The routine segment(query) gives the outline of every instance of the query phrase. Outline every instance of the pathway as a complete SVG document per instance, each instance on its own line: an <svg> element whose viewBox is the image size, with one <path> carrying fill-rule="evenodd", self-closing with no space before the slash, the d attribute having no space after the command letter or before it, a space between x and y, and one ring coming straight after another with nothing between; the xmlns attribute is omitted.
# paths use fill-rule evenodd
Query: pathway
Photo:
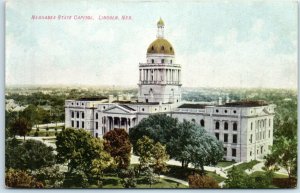
<svg viewBox="0 0 300 193"><path fill-rule="evenodd" d="M158 176L163 179L168 179L174 181L178 183L180 183L186 186L189 186L188 182L186 181L171 177L163 175Z"/></svg>

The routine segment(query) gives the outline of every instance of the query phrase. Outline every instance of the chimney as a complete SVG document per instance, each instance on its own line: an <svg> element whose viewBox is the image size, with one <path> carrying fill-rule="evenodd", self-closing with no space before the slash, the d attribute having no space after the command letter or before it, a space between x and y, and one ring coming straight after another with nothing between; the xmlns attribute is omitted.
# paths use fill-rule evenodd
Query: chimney
<svg viewBox="0 0 300 193"><path fill-rule="evenodd" d="M114 99L113 95L109 95L108 100L109 103L112 103Z"/></svg>
<svg viewBox="0 0 300 193"><path fill-rule="evenodd" d="M218 105L222 105L222 97L219 97L219 100Z"/></svg>

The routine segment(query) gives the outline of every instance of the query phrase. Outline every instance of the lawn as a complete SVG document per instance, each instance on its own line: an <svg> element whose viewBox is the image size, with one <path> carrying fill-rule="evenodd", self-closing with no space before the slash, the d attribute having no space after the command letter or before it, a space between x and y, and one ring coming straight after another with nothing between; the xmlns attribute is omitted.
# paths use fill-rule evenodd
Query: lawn
<svg viewBox="0 0 300 193"><path fill-rule="evenodd" d="M266 173L263 171L256 171L252 173L251 176L254 177L262 176ZM275 173L274 176L274 178L288 178L288 176L287 175L279 174Z"/></svg>
<svg viewBox="0 0 300 193"><path fill-rule="evenodd" d="M256 160L254 160L252 161L240 164L236 166L235 167L239 169L244 171L248 169L252 169L254 165L258 164L260 162ZM228 171L233 170L231 169L233 168L229 168L229 169L226 170Z"/></svg>
<svg viewBox="0 0 300 193"><path fill-rule="evenodd" d="M181 166L168 165L169 171L162 174L171 177L172 177L186 181L188 181L188 176L191 175L196 172L200 172L199 171L197 168L196 170L191 168L181 168ZM206 175L213 177L218 183L219 183L225 180L226 179L218 175L213 172L206 171Z"/></svg>
<svg viewBox="0 0 300 193"><path fill-rule="evenodd" d="M227 167L231 165L237 163L233 161L220 161L222 162L217 162L219 163L215 166L220 167Z"/></svg>
<svg viewBox="0 0 300 193"><path fill-rule="evenodd" d="M123 187L120 181L120 178L119 178L115 176L104 176L102 180L103 184L103 186L101 187L96 186L98 185L91 185L87 188L103 188L107 189L112 188L118 189ZM157 179L159 180L155 183L151 185L151 188L187 188L189 187L182 184L180 184L171 180L165 179ZM150 188L150 185L144 182L143 178L142 177L137 179L137 184L136 188Z"/></svg>

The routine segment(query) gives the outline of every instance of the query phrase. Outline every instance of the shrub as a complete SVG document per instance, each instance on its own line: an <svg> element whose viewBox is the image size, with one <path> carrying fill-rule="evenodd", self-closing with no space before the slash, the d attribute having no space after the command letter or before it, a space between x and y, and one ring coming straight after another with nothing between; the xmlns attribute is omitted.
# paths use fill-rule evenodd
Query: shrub
<svg viewBox="0 0 300 193"><path fill-rule="evenodd" d="M196 175L191 175L188 177L189 187L192 188L219 188L219 186L216 180L215 181L212 177L204 175L202 176L198 174L194 174Z"/></svg>

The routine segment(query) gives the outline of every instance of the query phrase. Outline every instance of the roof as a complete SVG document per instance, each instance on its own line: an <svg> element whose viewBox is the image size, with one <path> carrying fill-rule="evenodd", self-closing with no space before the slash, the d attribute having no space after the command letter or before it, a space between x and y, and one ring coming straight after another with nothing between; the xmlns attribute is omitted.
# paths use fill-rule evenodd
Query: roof
<svg viewBox="0 0 300 193"><path fill-rule="evenodd" d="M106 97L86 97L77 99L79 101L100 101L105 99L109 99Z"/></svg>
<svg viewBox="0 0 300 193"><path fill-rule="evenodd" d="M126 109L131 111L135 111L136 110L126 105L118 105Z"/></svg>
<svg viewBox="0 0 300 193"><path fill-rule="evenodd" d="M164 26L164 22L160 17L160 19L157 23L157 25L158 27L163 26Z"/></svg>
<svg viewBox="0 0 300 193"><path fill-rule="evenodd" d="M161 54L174 55L174 49L169 41L163 38L158 38L150 44L147 50L147 54Z"/></svg>
<svg viewBox="0 0 300 193"><path fill-rule="evenodd" d="M225 103L224 105L220 105L220 106L229 107L249 107L264 106L268 105L269 104L265 101L259 100L255 101L241 101L237 102Z"/></svg>
<svg viewBox="0 0 300 193"><path fill-rule="evenodd" d="M177 108L187 108L200 109L204 109L206 105L201 104L197 104L185 103L187 104L183 104Z"/></svg>

